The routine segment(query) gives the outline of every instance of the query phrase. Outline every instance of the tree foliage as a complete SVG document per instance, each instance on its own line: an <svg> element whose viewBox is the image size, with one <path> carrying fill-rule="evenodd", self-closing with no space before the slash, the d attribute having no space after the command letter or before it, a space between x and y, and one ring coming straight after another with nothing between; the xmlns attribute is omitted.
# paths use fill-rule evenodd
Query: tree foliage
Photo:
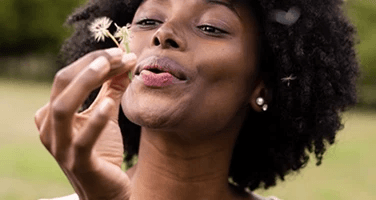
<svg viewBox="0 0 376 200"><path fill-rule="evenodd" d="M0 43L0 55L19 55L30 52L50 52L57 53L61 43L69 33L69 29L63 27L64 22L67 15L72 12L74 8L83 3L86 0L61 0L57 1L43 0L1 0L0 7L0 28L1 32Z"/></svg>

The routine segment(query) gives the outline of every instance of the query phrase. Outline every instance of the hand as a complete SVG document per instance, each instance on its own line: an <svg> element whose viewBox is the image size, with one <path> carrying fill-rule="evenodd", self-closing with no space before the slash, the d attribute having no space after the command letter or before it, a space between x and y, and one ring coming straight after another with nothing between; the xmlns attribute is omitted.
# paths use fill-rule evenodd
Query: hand
<svg viewBox="0 0 376 200"><path fill-rule="evenodd" d="M40 134L40 138L43 144L56 160L70 181L81 200L110 199L128 199L130 195L130 181L128 177L121 169L123 157L123 143L118 121L119 106L121 98L129 83L128 73L135 65L137 57L133 54L128 54L123 56L123 52L117 48L105 50L99 50L86 55L57 73L53 82L52 91L49 103L36 112L35 121ZM76 112L93 89L102 85L102 88L93 104L88 109L81 113Z"/></svg>

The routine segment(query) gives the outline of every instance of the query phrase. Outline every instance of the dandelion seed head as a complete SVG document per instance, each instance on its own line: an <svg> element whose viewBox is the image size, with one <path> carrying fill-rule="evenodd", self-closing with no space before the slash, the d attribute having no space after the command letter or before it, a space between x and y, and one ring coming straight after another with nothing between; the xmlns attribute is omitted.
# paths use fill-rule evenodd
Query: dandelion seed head
<svg viewBox="0 0 376 200"><path fill-rule="evenodd" d="M125 25L127 26L119 27L115 22L115 26L117 27L117 30L115 34L114 33L114 37L120 40L120 42L124 42L129 43L130 41L130 37L131 33L129 29L130 29L130 24Z"/></svg>
<svg viewBox="0 0 376 200"><path fill-rule="evenodd" d="M92 33L97 42L102 41L103 41L106 39L104 38L108 36L108 31L107 29L111 26L112 22L112 20L107 17L102 17L94 20L90 26L89 29Z"/></svg>

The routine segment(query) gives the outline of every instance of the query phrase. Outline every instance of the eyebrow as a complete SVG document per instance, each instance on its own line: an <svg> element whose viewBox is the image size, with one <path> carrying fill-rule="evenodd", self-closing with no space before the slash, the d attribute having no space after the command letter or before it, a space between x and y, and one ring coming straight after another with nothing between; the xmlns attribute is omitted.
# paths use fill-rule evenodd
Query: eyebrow
<svg viewBox="0 0 376 200"><path fill-rule="evenodd" d="M219 0L205 0L206 3L211 4L217 4L222 5L228 8L232 11L238 16L240 17L233 5L232 3L231 5L231 3Z"/></svg>

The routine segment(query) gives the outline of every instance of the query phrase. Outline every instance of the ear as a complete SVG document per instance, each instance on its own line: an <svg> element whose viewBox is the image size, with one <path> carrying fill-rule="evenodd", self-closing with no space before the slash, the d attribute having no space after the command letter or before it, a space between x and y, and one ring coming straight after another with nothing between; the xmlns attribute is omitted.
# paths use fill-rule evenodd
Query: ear
<svg viewBox="0 0 376 200"><path fill-rule="evenodd" d="M262 112L262 106L261 106L256 103L256 99L260 97L264 99L265 104L269 104L271 99L270 96L272 94L267 94L270 93L267 89L263 81L261 80L259 81L257 81L255 86L254 87L249 100L249 103L254 111L258 112Z"/></svg>

